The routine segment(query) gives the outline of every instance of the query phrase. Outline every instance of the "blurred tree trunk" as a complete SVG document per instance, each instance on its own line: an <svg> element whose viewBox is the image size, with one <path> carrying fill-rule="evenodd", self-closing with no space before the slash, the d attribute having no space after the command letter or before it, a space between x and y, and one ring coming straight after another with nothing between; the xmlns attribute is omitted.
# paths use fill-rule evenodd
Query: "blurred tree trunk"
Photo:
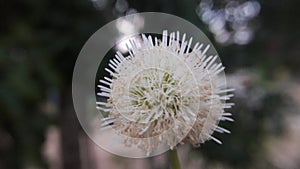
<svg viewBox="0 0 300 169"><path fill-rule="evenodd" d="M71 89L67 89L63 93L62 97L60 127L61 125L62 151L62 160L63 168L66 169L80 169L81 167L80 157L79 146L79 140L78 136L79 132L79 123L76 116L73 106L72 102L72 98Z"/></svg>

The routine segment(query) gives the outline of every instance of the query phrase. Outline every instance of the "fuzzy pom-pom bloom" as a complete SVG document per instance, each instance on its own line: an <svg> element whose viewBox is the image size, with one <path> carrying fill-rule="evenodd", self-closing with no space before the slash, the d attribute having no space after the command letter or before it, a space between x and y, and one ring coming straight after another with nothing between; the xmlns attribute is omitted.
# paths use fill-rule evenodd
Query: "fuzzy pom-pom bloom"
<svg viewBox="0 0 300 169"><path fill-rule="evenodd" d="M110 60L108 66L105 70L110 73L111 78L105 77L101 79L99 84L100 92L96 95L106 98L107 102L97 102L98 109L108 113L108 117L102 118L102 127L111 126L117 134L129 136L124 142L128 146L135 145L149 153L153 151L160 144L166 144L172 149L179 143L189 142L194 146L198 146L206 141L211 139L221 144L221 141L211 135L216 131L222 133L231 133L227 130L217 125L220 120L228 121L232 121L231 114L224 111L225 108L229 108L234 104L225 102L234 95L226 93L234 91L226 88L225 78L221 78L219 74L223 72L224 68L221 63L218 63L218 56L207 56L206 54L210 46L208 45L197 43L192 47L192 38L186 40L186 35L180 36L179 32L167 34L164 30L161 40L156 37L142 35L142 42L137 43L132 39L127 46L129 55L125 56L118 51L114 58Z"/></svg>

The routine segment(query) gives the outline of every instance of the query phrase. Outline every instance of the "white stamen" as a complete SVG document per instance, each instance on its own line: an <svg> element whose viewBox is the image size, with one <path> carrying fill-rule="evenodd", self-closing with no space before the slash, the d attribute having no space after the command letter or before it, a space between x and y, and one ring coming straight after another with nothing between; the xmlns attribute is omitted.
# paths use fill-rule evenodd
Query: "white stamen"
<svg viewBox="0 0 300 169"><path fill-rule="evenodd" d="M99 80L100 83L105 84L109 86L112 84L108 82L103 80Z"/></svg>
<svg viewBox="0 0 300 169"><path fill-rule="evenodd" d="M105 67L105 72L106 70L109 74L110 72L110 75L115 75L115 73L113 73L110 69L106 68Z"/></svg>
<svg viewBox="0 0 300 169"><path fill-rule="evenodd" d="M207 45L205 49L203 50L202 55L206 55L205 54L208 50L210 47L210 45Z"/></svg>
<svg viewBox="0 0 300 169"><path fill-rule="evenodd" d="M117 68L112 65L113 64L108 64L110 68L114 70L115 72Z"/></svg>
<svg viewBox="0 0 300 169"><path fill-rule="evenodd" d="M116 67L118 67L116 63L112 60L109 60L110 63Z"/></svg>
<svg viewBox="0 0 300 169"><path fill-rule="evenodd" d="M96 102L97 105L109 107L113 105L112 104L103 102Z"/></svg>
<svg viewBox="0 0 300 169"><path fill-rule="evenodd" d="M108 88L101 85L97 85L97 87L101 89L101 91L107 92L110 93L111 91L112 90Z"/></svg>
<svg viewBox="0 0 300 169"><path fill-rule="evenodd" d="M109 77L104 77L104 79L110 82L113 82L112 79L108 78Z"/></svg>
<svg viewBox="0 0 300 169"><path fill-rule="evenodd" d="M102 92L101 93L97 93L98 96L108 97L112 96L108 93Z"/></svg>
<svg viewBox="0 0 300 169"><path fill-rule="evenodd" d="M235 122L234 121L234 119L227 117L222 116L220 119L220 120L225 121Z"/></svg>

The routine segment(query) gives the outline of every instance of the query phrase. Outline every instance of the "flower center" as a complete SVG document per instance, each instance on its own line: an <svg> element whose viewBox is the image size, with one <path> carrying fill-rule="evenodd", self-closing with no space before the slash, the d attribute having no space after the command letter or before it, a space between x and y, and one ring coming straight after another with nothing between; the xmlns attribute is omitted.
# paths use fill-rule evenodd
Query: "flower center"
<svg viewBox="0 0 300 169"><path fill-rule="evenodd" d="M133 120L139 122L149 122L159 118L163 118L176 117L177 112L182 99L180 86L178 84L178 80L174 79L172 74L160 69L156 68L150 68L144 70L140 72L135 76L131 82L129 89L129 96L130 102L136 112L132 114Z"/></svg>

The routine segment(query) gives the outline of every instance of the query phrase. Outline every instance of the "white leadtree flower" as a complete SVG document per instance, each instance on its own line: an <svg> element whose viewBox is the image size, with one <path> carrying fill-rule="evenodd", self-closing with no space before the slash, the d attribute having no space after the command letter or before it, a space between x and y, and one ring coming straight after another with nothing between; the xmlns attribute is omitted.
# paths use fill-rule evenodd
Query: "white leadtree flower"
<svg viewBox="0 0 300 169"><path fill-rule="evenodd" d="M167 30L163 32L162 40L159 40L155 37L142 35L142 43L137 43L132 41L127 45L130 55L125 57L118 51L114 58L109 61L109 65L105 70L109 72L112 78L104 77L98 86L101 92L97 93L98 96L107 97L107 102L97 102L98 108L102 111L108 112L109 116L102 119L103 126L111 125L117 134L129 136L124 142L128 146L135 145L149 153L153 151L160 144L167 144L172 150L178 142L182 143L189 142L194 146L198 146L206 141L211 139L221 144L221 141L211 135L216 131L222 133L231 133L227 130L218 126L219 120L232 121L230 113L225 113L224 108L230 108L233 104L224 102L234 95L226 93L234 90L224 88L225 80L218 75L225 70L221 63L217 63L218 56L207 56L206 53L211 46L197 43L191 48L192 38L186 41L186 35L180 36L179 32L167 34Z"/></svg>

